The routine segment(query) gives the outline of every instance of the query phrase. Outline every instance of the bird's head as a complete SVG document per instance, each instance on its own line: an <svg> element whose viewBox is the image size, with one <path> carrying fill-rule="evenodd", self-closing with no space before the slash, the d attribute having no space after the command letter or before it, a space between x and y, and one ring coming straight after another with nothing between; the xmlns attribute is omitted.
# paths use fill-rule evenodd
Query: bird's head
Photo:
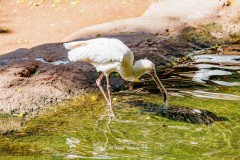
<svg viewBox="0 0 240 160"><path fill-rule="evenodd" d="M165 89L157 75L154 63L149 60L145 58L146 59L142 59L135 62L134 69L137 70L137 73L142 73L138 75L144 74L148 74L152 76L158 87L161 93L164 93L164 100L166 103L167 104L168 99L168 95L166 90Z"/></svg>
<svg viewBox="0 0 240 160"><path fill-rule="evenodd" d="M146 74L150 74L150 73L155 71L155 67L154 63L146 58L144 59L143 59L136 61L135 66L137 68L141 70Z"/></svg>

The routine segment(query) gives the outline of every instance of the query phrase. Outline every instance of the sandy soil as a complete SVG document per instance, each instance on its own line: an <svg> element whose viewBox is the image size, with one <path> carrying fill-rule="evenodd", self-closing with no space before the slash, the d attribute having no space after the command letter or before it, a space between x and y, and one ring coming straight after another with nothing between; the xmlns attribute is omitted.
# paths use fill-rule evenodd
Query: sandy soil
<svg viewBox="0 0 240 160"><path fill-rule="evenodd" d="M229 32L235 32L240 30L240 24L232 22L240 13L240 1L236 1L220 0L213 0L209 1L205 0L195 0L191 1L185 0L161 0L156 3L152 4L142 15L138 17L115 21L92 26L81 29L73 33L64 39L66 41L70 41L83 38L89 37L93 37L98 34L105 36L123 34L133 33L138 32L146 32L163 34L167 30L174 36L181 33L184 28L191 27L196 27L202 24L214 23L218 23L224 26L222 31L226 33L220 36L225 36L229 34Z"/></svg>
<svg viewBox="0 0 240 160"><path fill-rule="evenodd" d="M187 3L186 0L181 0L185 4L179 8L180 2L173 8L174 0L169 1L161 0L156 3L152 0L126 0L114 1L116 0L101 1L93 0L89 1L79 0L81 1L69 0L68 2L48 1L30 2L24 0L12 1L2 0L0 6L2 17L0 17L0 26L4 31L0 32L1 39L0 44L0 87L1 91L0 96L0 111L15 113L28 113L53 103L64 101L74 95L81 95L87 91L91 91L96 88L95 81L98 75L92 66L83 62L54 65L50 62L60 61L67 61L67 52L61 43L63 39L68 40L96 37L96 35L109 36L121 39L135 54L136 59L147 57L151 60L158 66L163 66L169 64L181 58L190 52L201 48L203 46L187 40L182 29L214 21L226 23L226 18L231 20L232 12L239 16L239 3L232 4L227 7L227 1L214 0L209 3L197 0L193 2L200 2L198 3ZM118 89L125 82L119 78L115 79L118 83L114 83L114 77L112 81L113 88ZM226 24L226 30L237 32L238 31L239 20L232 27ZM192 14L187 10L199 8L200 5L199 13ZM224 36L223 32L219 33L214 31L213 35L218 36ZM43 58L47 63L36 61L36 58ZM179 14L178 8L186 11ZM73 2L79 2L77 5ZM153 3L149 9L147 8ZM102 24L104 22L110 22Z"/></svg>
<svg viewBox="0 0 240 160"><path fill-rule="evenodd" d="M12 32L7 34L0 34L0 55L13 51L20 48L29 48L46 43L58 42L72 33L82 28L110 21L140 16L149 6L155 0L99 0L92 0L88 1L82 0L69 0L67 3L65 0L55 1L51 0L43 2L39 0L32 1L22 0L1 0L0 5L0 28L7 28Z"/></svg>

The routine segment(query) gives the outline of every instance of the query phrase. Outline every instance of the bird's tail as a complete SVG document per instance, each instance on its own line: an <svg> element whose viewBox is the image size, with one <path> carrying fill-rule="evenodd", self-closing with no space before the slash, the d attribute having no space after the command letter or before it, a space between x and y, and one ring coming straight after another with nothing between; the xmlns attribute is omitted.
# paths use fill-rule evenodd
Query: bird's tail
<svg viewBox="0 0 240 160"><path fill-rule="evenodd" d="M74 41L76 42L71 42L65 43L63 44L66 49L70 50L76 48L80 46L84 46L88 44L84 41Z"/></svg>

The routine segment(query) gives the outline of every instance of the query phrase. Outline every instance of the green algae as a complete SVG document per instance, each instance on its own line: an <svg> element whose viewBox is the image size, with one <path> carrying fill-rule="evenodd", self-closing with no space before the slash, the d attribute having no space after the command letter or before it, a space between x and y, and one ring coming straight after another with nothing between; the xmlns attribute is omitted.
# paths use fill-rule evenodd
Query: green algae
<svg viewBox="0 0 240 160"><path fill-rule="evenodd" d="M222 44L221 41L222 43L221 39L219 39L211 35L210 32L213 31L217 32L218 30L220 33L221 29L221 25L220 25L216 23L211 23L213 24L209 24L203 25L197 28L189 27L183 30L183 35L186 40L194 43L204 47L208 47L215 46L215 44Z"/></svg>
<svg viewBox="0 0 240 160"><path fill-rule="evenodd" d="M240 112L239 101L234 101L197 98L193 97L171 97L170 105L186 106L199 109L206 109L220 116L226 117L229 120L214 123L213 125L199 125L175 121L158 116L151 112L143 112L141 106L137 107L130 104L129 100L133 101L142 100L147 103L152 104L152 103L162 105L162 98L157 95L144 94L114 95L115 99L114 104L116 113L118 120L113 120L109 119L106 109L106 105L102 96L94 93L88 95L73 99L69 101L42 111L39 117L33 119L26 123L25 127L19 132L1 136L0 143L1 159L61 159L69 155L77 155L83 158L92 157L104 159L108 157L116 158L165 159L218 159L239 158L239 148L240 142L239 137L240 125ZM73 137L81 141L72 148L66 143L66 139ZM223 86L222 91L227 93L232 91L235 87L227 87L224 91ZM234 92L240 95L240 87Z"/></svg>

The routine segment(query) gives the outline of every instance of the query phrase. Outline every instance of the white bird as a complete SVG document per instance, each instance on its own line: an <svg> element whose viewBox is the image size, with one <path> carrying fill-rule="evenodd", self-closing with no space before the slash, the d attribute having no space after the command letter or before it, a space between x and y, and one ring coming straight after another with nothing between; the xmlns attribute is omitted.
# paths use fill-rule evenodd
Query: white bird
<svg viewBox="0 0 240 160"><path fill-rule="evenodd" d="M153 78L161 92L164 96L165 108L166 110L168 107L168 102L169 98L168 94L166 90L157 76L155 67L154 63L147 59L143 59L136 61L133 66L134 56L132 52L124 43L117 39L111 38L98 38L84 41L79 41L64 43L65 48L69 50L68 55L69 60L74 62L77 61L83 61L87 62L91 64L96 68L97 72L102 72L98 79L97 78L96 83L106 100L108 105L110 106L111 114L115 117L114 115L112 103L109 75L112 72L118 72L124 80L131 81L139 81L138 79L144 74L150 74ZM101 81L104 76L106 77L107 87L107 94L105 93L103 88L101 84Z"/></svg>

